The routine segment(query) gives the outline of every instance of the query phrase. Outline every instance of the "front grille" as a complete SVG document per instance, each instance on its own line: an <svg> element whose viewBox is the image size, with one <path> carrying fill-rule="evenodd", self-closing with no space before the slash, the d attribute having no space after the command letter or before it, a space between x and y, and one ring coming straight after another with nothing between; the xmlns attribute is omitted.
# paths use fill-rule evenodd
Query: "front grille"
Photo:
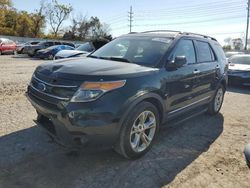
<svg viewBox="0 0 250 188"><path fill-rule="evenodd" d="M64 101L69 101L76 91L77 91L78 87L79 86L73 85L58 85L49 83L39 78L38 78L34 75L32 78L30 85L30 90L29 92L35 97L40 100L42 100L53 105L57 105L59 102Z"/></svg>

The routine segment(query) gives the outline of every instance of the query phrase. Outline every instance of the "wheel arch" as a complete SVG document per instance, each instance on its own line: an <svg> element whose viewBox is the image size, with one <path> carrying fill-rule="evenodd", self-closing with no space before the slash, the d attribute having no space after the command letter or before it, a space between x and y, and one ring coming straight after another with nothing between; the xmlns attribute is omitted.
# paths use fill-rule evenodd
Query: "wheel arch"
<svg viewBox="0 0 250 188"><path fill-rule="evenodd" d="M123 123L126 119L127 116L132 109L140 103L144 101L149 102L154 105L157 109L159 113L160 119L160 123L164 121L165 117L165 113L166 109L164 100L163 99L159 94L155 93L147 93L137 98L132 102L131 101L129 105L123 113L123 114L121 118L119 124L121 129Z"/></svg>

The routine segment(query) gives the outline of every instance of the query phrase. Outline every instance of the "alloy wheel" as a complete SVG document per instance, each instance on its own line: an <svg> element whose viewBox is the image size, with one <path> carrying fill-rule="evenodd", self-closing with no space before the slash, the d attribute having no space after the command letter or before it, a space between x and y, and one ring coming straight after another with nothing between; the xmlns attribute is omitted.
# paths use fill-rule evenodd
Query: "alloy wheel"
<svg viewBox="0 0 250 188"><path fill-rule="evenodd" d="M222 88L219 88L216 94L214 102L214 110L215 112L219 111L220 108L223 102L223 95L224 93Z"/></svg>
<svg viewBox="0 0 250 188"><path fill-rule="evenodd" d="M149 146L153 139L156 131L156 118L153 112L149 111L143 111L136 119L134 122L130 132L130 144L133 150L138 153L144 151Z"/></svg>

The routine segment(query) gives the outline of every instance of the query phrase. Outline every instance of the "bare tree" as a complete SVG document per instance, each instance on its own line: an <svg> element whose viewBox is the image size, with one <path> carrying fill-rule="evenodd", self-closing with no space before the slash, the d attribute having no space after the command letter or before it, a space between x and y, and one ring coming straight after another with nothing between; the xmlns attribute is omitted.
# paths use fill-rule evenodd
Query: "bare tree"
<svg viewBox="0 0 250 188"><path fill-rule="evenodd" d="M63 22L68 18L73 9L71 5L69 5L59 4L57 0L52 0L52 3L48 3L46 6L46 11L47 19L51 27L53 33L55 37L57 37L60 30Z"/></svg>

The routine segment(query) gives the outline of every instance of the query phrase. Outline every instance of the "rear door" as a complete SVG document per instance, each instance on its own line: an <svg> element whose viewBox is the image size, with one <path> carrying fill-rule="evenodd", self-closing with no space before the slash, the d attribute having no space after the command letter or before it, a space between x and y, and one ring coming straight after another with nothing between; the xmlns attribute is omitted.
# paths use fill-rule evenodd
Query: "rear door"
<svg viewBox="0 0 250 188"><path fill-rule="evenodd" d="M195 100L202 100L206 101L207 98L208 100L212 98L213 92L215 88L217 78L216 73L219 69L219 65L217 59L213 50L209 42L205 40L194 40L197 57L197 63L193 72L195 74L196 78L193 87L194 96Z"/></svg>
<svg viewBox="0 0 250 188"><path fill-rule="evenodd" d="M9 43L10 51L15 51L16 49L16 45L14 41L9 40Z"/></svg>
<svg viewBox="0 0 250 188"><path fill-rule="evenodd" d="M183 112L191 107L194 101L193 96L193 86L195 78L195 74L194 76L193 71L195 69L196 63L196 57L194 45L193 41L190 39L181 39L177 44L172 53L170 56L170 61L174 60L176 56L185 56L187 60L187 64L175 70L167 70L166 73L165 82L167 99L166 102L166 106L168 110L168 115L177 115Z"/></svg>

